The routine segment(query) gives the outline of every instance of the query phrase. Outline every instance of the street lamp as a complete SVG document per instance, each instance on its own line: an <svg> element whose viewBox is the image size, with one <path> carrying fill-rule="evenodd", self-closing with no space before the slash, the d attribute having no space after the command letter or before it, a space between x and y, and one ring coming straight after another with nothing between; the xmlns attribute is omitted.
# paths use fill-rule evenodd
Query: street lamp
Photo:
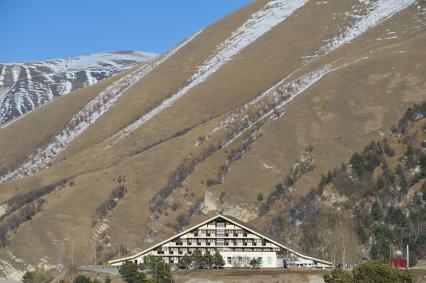
<svg viewBox="0 0 426 283"><path fill-rule="evenodd" d="M123 241L123 243L122 241L119 245L119 258L123 257L122 256L121 249L122 251L122 245L127 243Z"/></svg>
<svg viewBox="0 0 426 283"><path fill-rule="evenodd" d="M100 241L102 240L99 240L95 242L95 252L94 250L95 254L95 265L97 265L98 259L97 258L98 254L97 256L97 251L98 243L102 242Z"/></svg>
<svg viewBox="0 0 426 283"><path fill-rule="evenodd" d="M57 268L58 270L61 266L62 267L61 250L61 249L63 246L65 241L71 238L68 237L61 240L59 239L55 239L53 242L53 244L57 246L58 250L57 259Z"/></svg>
<svg viewBox="0 0 426 283"><path fill-rule="evenodd" d="M77 240L78 242L79 238L71 238L71 268L73 271L74 267L74 240Z"/></svg>

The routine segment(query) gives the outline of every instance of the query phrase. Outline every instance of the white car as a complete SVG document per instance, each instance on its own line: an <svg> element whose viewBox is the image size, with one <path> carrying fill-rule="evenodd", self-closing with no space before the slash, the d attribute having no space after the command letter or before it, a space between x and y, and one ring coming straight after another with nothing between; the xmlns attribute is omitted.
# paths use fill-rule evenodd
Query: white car
<svg viewBox="0 0 426 283"><path fill-rule="evenodd" d="M294 261L294 265L301 266L309 268L315 267L314 261L312 260L305 259L299 258L298 258Z"/></svg>

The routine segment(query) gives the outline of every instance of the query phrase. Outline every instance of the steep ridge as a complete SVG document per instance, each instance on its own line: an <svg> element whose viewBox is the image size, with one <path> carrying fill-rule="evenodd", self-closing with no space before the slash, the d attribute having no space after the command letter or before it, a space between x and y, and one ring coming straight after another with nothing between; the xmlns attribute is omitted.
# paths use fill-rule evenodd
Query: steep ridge
<svg viewBox="0 0 426 283"><path fill-rule="evenodd" d="M184 87L167 99L162 102L159 106L155 108L121 131L112 138L122 138L128 136L144 123L154 117L165 108L172 106L174 102L186 94L191 89L204 81L213 73L220 69L221 66L227 62L241 50L249 45L276 25L282 22L296 10L305 4L307 0L299 1L271 1L267 3L263 9L255 13L241 26L232 33L231 36L221 43L216 49L212 55L197 68L197 72L190 77L185 83Z"/></svg>
<svg viewBox="0 0 426 283"><path fill-rule="evenodd" d="M54 263L55 250L51 243L53 239L71 237L80 239L74 249L81 263L93 262L95 245L99 247L99 260L105 260L117 254L118 243L126 242L136 250L146 247L151 241L166 237L194 221L205 218L207 214L219 211L236 216L243 220L253 220L258 227L265 229L279 209L267 208L260 199L268 199L270 194L281 197L281 189L274 188L288 176L295 178L291 186L296 198L305 196L316 185L323 173L337 166L370 141L381 137L409 106L425 98L424 66L418 63L424 56L426 7L422 1L402 1L256 1L204 29L169 56L161 56L146 65L122 75L123 81L132 81L119 89L120 81L110 86L115 89L105 101L98 98L102 91L92 94L92 101L101 101L94 119L89 115L82 115L66 142L48 143L60 145L52 153L46 145L38 147L39 156L48 157L40 167L30 159L31 165L0 186L0 203L3 213L12 215L35 200L25 197L26 204L16 202L16 195L29 196L42 191L43 206L32 218L7 233L7 246L0 251L8 263L22 270L25 264L13 264L12 256L23 259L27 264ZM127 192L102 219L97 219L96 212L121 184L122 176L125 176ZM0 129L0 137L7 139L21 135L14 128L33 123L25 117L15 122L13 129ZM92 103L88 100L70 116L53 135L62 135L72 120ZM53 191L43 189L64 179L67 184ZM282 238L297 247L299 238L287 235ZM40 243L36 251L28 245L29 238ZM261 208L271 212L265 217L259 217ZM53 111L54 105L47 104L44 111ZM25 170L34 175L22 177ZM28 115L40 115L38 109ZM69 265L69 257L63 260ZM8 166L14 165L10 158Z"/></svg>
<svg viewBox="0 0 426 283"><path fill-rule="evenodd" d="M38 148L36 152L28 157L18 168L12 170L1 178L0 181L6 181L12 178L31 174L48 165L55 157L59 153L70 143L83 132L110 108L115 101L129 88L136 82L141 79L157 66L168 58L185 45L187 40L180 45L153 61L146 64L134 71L118 80L109 86L102 92L97 95L94 99L74 115L62 132L55 136L43 146ZM191 37L188 41L192 39Z"/></svg>
<svg viewBox="0 0 426 283"><path fill-rule="evenodd" d="M17 63L6 63L0 64L0 125L20 116L52 100L56 97L68 94L72 91L95 83L123 70L130 68L140 63L147 61L155 56L153 53L126 51L116 51L118 52L101 53L85 55L74 57L41 61Z"/></svg>

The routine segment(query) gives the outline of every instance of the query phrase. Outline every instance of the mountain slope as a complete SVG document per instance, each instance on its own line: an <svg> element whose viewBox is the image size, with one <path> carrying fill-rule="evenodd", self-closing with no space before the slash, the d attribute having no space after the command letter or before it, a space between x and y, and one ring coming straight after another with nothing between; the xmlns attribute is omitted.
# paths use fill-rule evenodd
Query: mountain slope
<svg viewBox="0 0 426 283"><path fill-rule="evenodd" d="M65 95L75 90L95 83L113 75L118 72L132 67L139 63L144 62L154 57L154 54L142 52L124 51L100 53L67 58L31 62L15 63L6 63L0 64L0 125L5 123L42 105L50 101L59 96Z"/></svg>
<svg viewBox="0 0 426 283"><path fill-rule="evenodd" d="M410 105L424 100L426 87L424 59L426 42L425 26L426 5L421 1L326 1L277 0L253 2L200 31L170 51L137 68L128 71L109 84L103 82L81 90L89 93L90 97L72 93L31 112L7 127L0 129L0 152L2 183L0 187L0 202L3 212L0 229L5 248L0 250L4 273L9 274L43 262L54 264L56 255L52 239L75 238L75 254L79 264L93 262L95 245L100 262L115 256L120 248L122 253L134 252L216 212L232 215L266 230L278 210L258 199L268 199L287 175L295 176L293 183L295 198L301 198L317 185L322 174L348 160L353 153L372 140L381 139ZM45 126L39 134L34 130L22 139L25 129L36 129L41 122ZM282 237L291 244L299 248L299 237ZM59 104L68 105L69 111L59 112ZM70 264L69 253L64 252L65 266ZM125 192L119 199L114 197L116 191ZM29 241L40 243L35 249Z"/></svg>
<svg viewBox="0 0 426 283"><path fill-rule="evenodd" d="M397 124L392 127L392 133L381 140L371 142L359 152L354 153L346 163L324 174L315 188L307 195L301 198L296 198L291 184L286 181L278 184L273 198L269 196L267 201L268 205L262 217L271 218L267 220L269 232L278 236L282 236L297 244L308 253L323 257L328 257L335 263L342 262L356 264L362 257L367 255L373 259L388 259L390 251L394 257L401 256L406 257L405 250L408 244L410 249L410 266L415 265L417 260L425 257L426 243L426 119L426 101L422 104L411 106ZM293 174L286 178L297 179L297 175Z"/></svg>

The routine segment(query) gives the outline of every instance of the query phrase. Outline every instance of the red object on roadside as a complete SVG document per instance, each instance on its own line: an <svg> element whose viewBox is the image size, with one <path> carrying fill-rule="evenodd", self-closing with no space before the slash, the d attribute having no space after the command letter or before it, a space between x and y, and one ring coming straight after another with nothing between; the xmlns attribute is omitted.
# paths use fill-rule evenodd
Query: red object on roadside
<svg viewBox="0 0 426 283"><path fill-rule="evenodd" d="M391 259L391 264L394 266L403 267L407 267L407 263L406 259L400 258L393 258L395 259Z"/></svg>

